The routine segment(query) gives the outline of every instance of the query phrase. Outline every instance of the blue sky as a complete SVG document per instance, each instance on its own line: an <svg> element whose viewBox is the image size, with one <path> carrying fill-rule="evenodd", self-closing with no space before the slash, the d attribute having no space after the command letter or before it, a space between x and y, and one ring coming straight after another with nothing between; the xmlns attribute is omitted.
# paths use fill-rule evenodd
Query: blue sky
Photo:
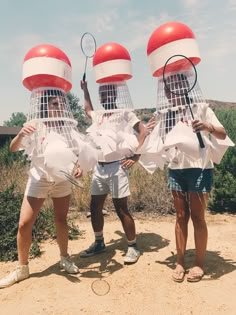
<svg viewBox="0 0 236 315"><path fill-rule="evenodd" d="M0 36L1 40L0 51L1 111L0 124L9 119L13 112L28 112L30 93L22 84L22 67L24 56L34 46L45 43L55 45L66 53L72 63L73 79L73 86L71 91L81 99L80 104L83 105L80 82L83 72L85 60L80 48L80 40L83 33L87 31L93 33L96 38L98 46L108 42L116 42L126 47L131 56L133 72L133 78L127 82L135 108L155 107L157 98L157 78L152 77L146 54L147 43L153 31L163 23L174 21L185 23L192 29L197 39L202 60L197 67L199 83L205 97L217 100L236 102L235 72L236 68L236 0L150 0L146 1L132 0L62 0L44 0L38 1L30 0L1 0L0 22L1 20ZM97 101L97 88L91 62L89 62L87 77L93 103Z"/></svg>

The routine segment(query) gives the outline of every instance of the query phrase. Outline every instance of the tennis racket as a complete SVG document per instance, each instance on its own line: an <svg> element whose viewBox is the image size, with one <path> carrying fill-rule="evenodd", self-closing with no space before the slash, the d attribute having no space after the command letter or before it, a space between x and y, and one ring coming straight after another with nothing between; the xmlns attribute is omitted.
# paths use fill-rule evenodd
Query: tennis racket
<svg viewBox="0 0 236 315"><path fill-rule="evenodd" d="M93 57L96 51L96 41L94 37L91 33L87 32L83 34L81 38L81 44L80 42L81 48L81 49L86 58L85 60L85 64L83 77L82 80L85 81L86 79L86 75L87 65L88 59Z"/></svg>
<svg viewBox="0 0 236 315"><path fill-rule="evenodd" d="M99 279L97 279L92 282L91 287L92 291L97 295L99 296L103 296L109 293L110 289L110 284L105 280L101 278Z"/></svg>
<svg viewBox="0 0 236 315"><path fill-rule="evenodd" d="M74 176L67 172L62 170L60 170L61 174L62 172L63 174L68 181L72 183L72 184L81 188L85 188L84 187L80 180L76 179Z"/></svg>
<svg viewBox="0 0 236 315"><path fill-rule="evenodd" d="M84 188L84 187L80 180L74 177L74 175L73 175L75 170L78 165L78 160L75 164L74 162L74 167L72 171L71 172L67 171L61 170L60 171L69 182L76 186L81 187L79 188Z"/></svg>
<svg viewBox="0 0 236 315"><path fill-rule="evenodd" d="M183 55L176 54L170 57L166 62L163 69L163 78L165 93L169 99L171 94L177 96L183 96L188 107L191 115L192 119L194 119L193 110L192 112L191 104L192 100L189 96L189 92L191 92L195 86L197 81L197 72L195 67L193 63L190 59ZM196 133L199 142L200 148L204 148L205 146L200 132L198 130ZM175 111L172 114L172 120L174 123L175 115ZM191 80L187 77L187 72L191 74ZM173 127L172 125L167 127Z"/></svg>

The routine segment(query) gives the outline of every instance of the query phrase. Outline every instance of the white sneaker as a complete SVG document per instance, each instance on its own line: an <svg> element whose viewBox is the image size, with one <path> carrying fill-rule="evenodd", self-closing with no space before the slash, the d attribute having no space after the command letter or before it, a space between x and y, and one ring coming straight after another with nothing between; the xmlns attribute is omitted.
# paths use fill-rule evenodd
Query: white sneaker
<svg viewBox="0 0 236 315"><path fill-rule="evenodd" d="M70 258L69 255L67 256L61 256L61 259L59 264L61 268L65 270L67 273L71 274L75 274L79 273L79 269L78 268Z"/></svg>
<svg viewBox="0 0 236 315"><path fill-rule="evenodd" d="M102 213L104 217L105 216L109 215L108 211L106 209L102 209ZM87 219L88 218L91 217L91 213L89 210L86 214Z"/></svg>
<svg viewBox="0 0 236 315"><path fill-rule="evenodd" d="M27 265L18 265L15 271L12 272L8 275L2 279L0 281L0 288L4 288L9 287L14 284L23 280L29 277L29 266Z"/></svg>
<svg viewBox="0 0 236 315"><path fill-rule="evenodd" d="M137 262L140 256L140 251L135 247L130 247L132 246L128 247L128 250L126 254L124 259L124 263L129 264L131 264Z"/></svg>

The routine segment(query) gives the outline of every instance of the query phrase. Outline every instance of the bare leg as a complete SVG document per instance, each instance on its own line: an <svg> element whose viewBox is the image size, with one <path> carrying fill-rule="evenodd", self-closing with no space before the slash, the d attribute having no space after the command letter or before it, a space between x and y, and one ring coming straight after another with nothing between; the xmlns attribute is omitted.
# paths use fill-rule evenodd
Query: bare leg
<svg viewBox="0 0 236 315"><path fill-rule="evenodd" d="M92 195L91 198L90 208L91 214L91 221L94 232L100 232L103 230L104 224L104 218L102 212L102 211L106 197L108 196L106 195Z"/></svg>
<svg viewBox="0 0 236 315"><path fill-rule="evenodd" d="M34 224L41 207L42 207L44 200L43 198L39 198L24 196L24 197L21 208L18 231L17 236L18 258L20 265L25 265L28 263L28 259L30 247L32 242L32 228Z"/></svg>
<svg viewBox="0 0 236 315"><path fill-rule="evenodd" d="M175 234L176 238L177 258L177 265L181 265L184 269L184 256L186 248L188 233L188 224L190 216L189 208L188 205L187 194L182 192L176 191L172 191L172 194L174 198L174 204L176 211L176 217Z"/></svg>
<svg viewBox="0 0 236 315"><path fill-rule="evenodd" d="M4 278L0 280L0 288L4 288L8 287L29 277L29 270L28 261L29 251L32 241L32 228L35 221L42 205L44 200L43 198L39 198L24 196L21 208L19 223L17 237L18 257L19 263L16 269Z"/></svg>
<svg viewBox="0 0 236 315"><path fill-rule="evenodd" d="M128 207L128 198L126 197L122 198L113 198L113 203L117 214L120 219L125 233L128 241L132 241L135 240L136 236L135 225L134 220L129 212Z"/></svg>
<svg viewBox="0 0 236 315"><path fill-rule="evenodd" d="M124 263L127 264L132 264L137 262L140 256L140 252L137 247L136 242L136 233L135 224L134 220L129 212L128 207L128 197L123 197L125 198L113 198L113 202L115 207L116 212L121 221L128 243L128 249L124 258Z"/></svg>
<svg viewBox="0 0 236 315"><path fill-rule="evenodd" d="M95 242L87 249L81 252L80 255L81 258L92 256L99 253L104 252L106 248L104 241L103 235L104 219L102 212L102 211L107 194L103 195L92 195L91 198L90 208L91 214L91 221L94 233L95 238Z"/></svg>
<svg viewBox="0 0 236 315"><path fill-rule="evenodd" d="M208 194L206 193L191 193L190 195L189 193L191 212L191 218L193 222L194 230L194 234L196 253L195 266L199 267L203 270L204 259L206 251L207 245L208 234L207 227L205 219L205 212L207 205L208 198Z"/></svg>
<svg viewBox="0 0 236 315"><path fill-rule="evenodd" d="M65 257L68 253L68 231L67 216L69 208L70 196L70 195L67 196L59 198L53 198L54 212L55 221L57 237L57 241L60 251L60 255Z"/></svg>

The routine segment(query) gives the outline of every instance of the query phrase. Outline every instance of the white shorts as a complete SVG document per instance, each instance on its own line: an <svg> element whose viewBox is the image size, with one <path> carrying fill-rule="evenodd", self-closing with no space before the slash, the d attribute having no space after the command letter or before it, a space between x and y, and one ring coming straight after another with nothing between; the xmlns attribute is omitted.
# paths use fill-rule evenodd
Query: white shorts
<svg viewBox="0 0 236 315"><path fill-rule="evenodd" d="M39 180L34 179L33 177L29 177L26 187L25 191L25 195L30 197L41 198L46 198L49 196L53 198L58 198L67 196L71 194L71 183L67 181L57 182L49 181L44 178L42 178Z"/></svg>
<svg viewBox="0 0 236 315"><path fill-rule="evenodd" d="M101 164L98 163L95 169L92 180L91 189L91 195L103 195L111 193L113 198L122 198L126 197L130 195L129 182L129 175L128 170L121 167L120 161L116 161L116 162Z"/></svg>

